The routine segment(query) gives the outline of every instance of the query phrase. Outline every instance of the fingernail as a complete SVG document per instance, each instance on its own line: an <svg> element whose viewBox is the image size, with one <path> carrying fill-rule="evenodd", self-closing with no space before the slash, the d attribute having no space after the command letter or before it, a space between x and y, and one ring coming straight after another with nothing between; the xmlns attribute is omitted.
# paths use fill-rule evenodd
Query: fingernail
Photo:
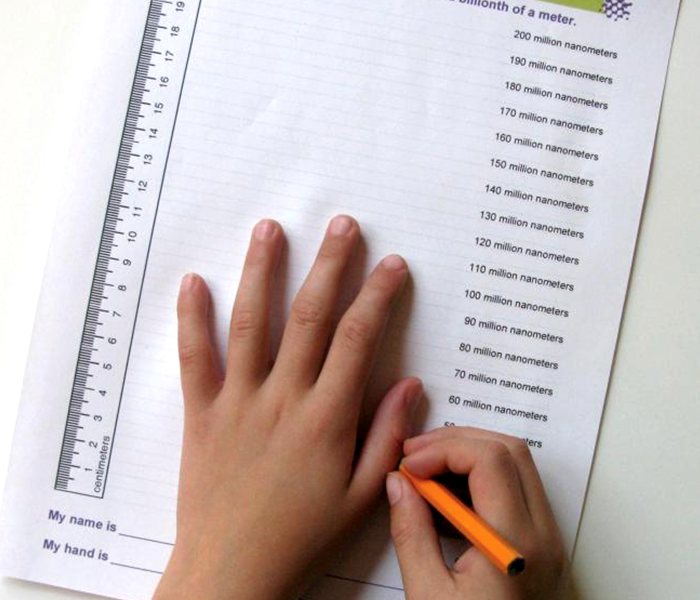
<svg viewBox="0 0 700 600"><path fill-rule="evenodd" d="M347 235L352 229L353 224L352 220L348 217L344 215L340 215L332 219L329 228L331 235Z"/></svg>
<svg viewBox="0 0 700 600"><path fill-rule="evenodd" d="M181 292L188 292L192 290L195 286L198 279L197 275L191 273L185 275L182 279L180 288Z"/></svg>
<svg viewBox="0 0 700 600"><path fill-rule="evenodd" d="M406 268L406 264L403 258L397 255L389 255L383 259L382 263L384 267L393 270L401 270Z"/></svg>
<svg viewBox="0 0 700 600"><path fill-rule="evenodd" d="M271 237L274 233L276 229L276 224L273 220L266 219L261 221L256 225L254 233L255 237L259 241L265 241Z"/></svg>
<svg viewBox="0 0 700 600"><path fill-rule="evenodd" d="M403 484L400 476L393 473L391 473L387 476L386 483L386 488L389 504L392 506L396 505L401 499L403 491Z"/></svg>

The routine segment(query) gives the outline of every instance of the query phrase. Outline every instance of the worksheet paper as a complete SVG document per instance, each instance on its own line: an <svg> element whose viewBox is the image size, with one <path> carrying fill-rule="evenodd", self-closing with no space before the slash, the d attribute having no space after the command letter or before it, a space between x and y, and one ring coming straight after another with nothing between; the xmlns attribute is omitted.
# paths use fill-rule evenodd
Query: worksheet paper
<svg viewBox="0 0 700 600"><path fill-rule="evenodd" d="M103 498L55 490L57 468L107 197L91 193L110 183L96 161L114 162L121 125L100 144L87 128L76 132L74 160L85 168L72 170L59 211L31 348L2 512L0 557L3 574L119 598L148 599L168 559L174 538L182 417L176 347L175 299L182 274L195 270L208 281L214 297L218 345L225 347L228 318L251 228L261 217L277 218L289 241L276 303L280 322L313 259L328 219L341 212L355 215L365 238L354 283L385 254L401 253L410 265L411 281L391 323L373 379L373 395L403 375L422 377L427 392L420 413L421 429L465 424L496 430L527 440L540 470L569 551L573 549L603 407L644 197L679 0L565 0L512 2L477 0L202 0L198 13L154 228ZM398 600L403 597L401 577L389 537L386 507L380 507L370 523L348 542L307 597L315 600ZM124 49L135 57L149 4L141 2L138 19L123 27ZM98 95L88 100L127 109L124 95ZM110 75L108 61L93 72L96 91Z"/></svg>

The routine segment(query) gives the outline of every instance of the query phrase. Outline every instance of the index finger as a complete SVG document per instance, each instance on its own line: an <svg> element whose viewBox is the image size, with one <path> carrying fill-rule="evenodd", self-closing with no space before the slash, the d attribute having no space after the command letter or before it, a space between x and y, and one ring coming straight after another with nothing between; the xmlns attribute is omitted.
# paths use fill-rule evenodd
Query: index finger
<svg viewBox="0 0 700 600"><path fill-rule="evenodd" d="M469 475L468 483L473 505L476 512L498 531L514 542L519 535L532 521L525 502L519 476L511 454L506 446L500 442L464 437L458 437L439 440L407 456L403 462L405 468L414 475L425 479L447 472Z"/></svg>
<svg viewBox="0 0 700 600"><path fill-rule="evenodd" d="M491 431L472 427L447 427L434 430L406 441L404 445L405 454L411 454L440 440L469 438L497 442L506 446L511 454L518 472L526 504L530 513L534 516L536 521L545 523L553 520L551 508L538 471L527 444L522 439Z"/></svg>

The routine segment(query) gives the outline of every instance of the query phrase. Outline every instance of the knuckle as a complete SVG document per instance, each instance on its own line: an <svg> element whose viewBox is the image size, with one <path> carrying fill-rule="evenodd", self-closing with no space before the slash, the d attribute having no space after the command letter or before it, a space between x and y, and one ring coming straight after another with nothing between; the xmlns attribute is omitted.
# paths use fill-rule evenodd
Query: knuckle
<svg viewBox="0 0 700 600"><path fill-rule="evenodd" d="M472 498L489 497L491 489L491 482L488 474L477 469L469 473L468 485Z"/></svg>
<svg viewBox="0 0 700 600"><path fill-rule="evenodd" d="M333 420L328 411L314 411L312 415L308 415L305 424L306 432L309 438L318 442L329 437L329 434L332 429Z"/></svg>
<svg viewBox="0 0 700 600"><path fill-rule="evenodd" d="M465 436L478 436L478 435L482 430L478 428L471 426L462 426L464 427L460 427L460 428Z"/></svg>
<svg viewBox="0 0 700 600"><path fill-rule="evenodd" d="M340 241L329 239L323 243L319 249L317 257L319 261L334 261L343 255L344 245Z"/></svg>
<svg viewBox="0 0 700 600"><path fill-rule="evenodd" d="M381 272L378 272L367 281L367 289L371 292L373 296L381 298L388 302L389 302L397 290L397 286L391 277L386 274Z"/></svg>
<svg viewBox="0 0 700 600"><path fill-rule="evenodd" d="M257 319L254 311L247 309L235 309L232 317L230 327L230 336L234 339L244 339L249 337L256 329L258 325L258 319Z"/></svg>
<svg viewBox="0 0 700 600"><path fill-rule="evenodd" d="M180 344L179 349L178 347L179 360L182 372L189 372L196 368L196 367L199 362L201 354L201 350L197 346L190 344Z"/></svg>
<svg viewBox="0 0 700 600"><path fill-rule="evenodd" d="M291 313L290 320L298 327L304 329L315 328L324 324L327 320L326 312L318 302L307 298L301 297L296 299Z"/></svg>
<svg viewBox="0 0 700 600"><path fill-rule="evenodd" d="M374 327L367 320L357 317L347 317L340 330L341 334L345 344L352 350L357 351L364 351L371 345L375 337Z"/></svg>
<svg viewBox="0 0 700 600"><path fill-rule="evenodd" d="M510 445L510 450L514 457L521 459L530 460L532 459L531 451L528 444L523 440L518 438L514 438Z"/></svg>
<svg viewBox="0 0 700 600"><path fill-rule="evenodd" d="M491 461L498 464L504 464L512 461L512 456L507 445L499 441L490 441L485 445L484 455Z"/></svg>
<svg viewBox="0 0 700 600"><path fill-rule="evenodd" d="M289 407L288 404L282 401L273 401L268 403L265 411L266 423L269 428L274 428L285 422Z"/></svg>
<svg viewBox="0 0 700 600"><path fill-rule="evenodd" d="M397 548L402 548L411 544L416 535L416 526L408 519L393 519L391 523L391 534Z"/></svg>
<svg viewBox="0 0 700 600"><path fill-rule="evenodd" d="M349 438L354 431L354 421L341 414L334 407L338 406L339 396L333 391L314 390L314 400L310 402L304 416L304 425L310 438L317 441L325 440L332 443Z"/></svg>
<svg viewBox="0 0 700 600"><path fill-rule="evenodd" d="M204 442L208 441L211 436L212 428L212 423L209 415L207 411L202 411L199 413L185 412L185 425L184 432L186 437L194 442L198 445L202 445Z"/></svg>
<svg viewBox="0 0 700 600"><path fill-rule="evenodd" d="M257 271L261 269L265 270L267 266L269 266L271 256L268 248L266 242L258 242L250 247L245 259L245 269L252 271Z"/></svg>

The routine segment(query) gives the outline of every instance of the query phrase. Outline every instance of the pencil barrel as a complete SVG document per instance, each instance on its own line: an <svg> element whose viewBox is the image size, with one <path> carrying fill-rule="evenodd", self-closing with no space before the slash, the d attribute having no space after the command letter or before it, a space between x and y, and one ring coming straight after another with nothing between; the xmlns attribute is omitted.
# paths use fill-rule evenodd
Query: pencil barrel
<svg viewBox="0 0 700 600"><path fill-rule="evenodd" d="M438 511L505 575L514 576L522 572L525 567L525 561L521 554L491 526L472 510L463 503L449 490L444 486L432 480L419 478L411 474L402 464L399 469L407 478L422 497Z"/></svg>

